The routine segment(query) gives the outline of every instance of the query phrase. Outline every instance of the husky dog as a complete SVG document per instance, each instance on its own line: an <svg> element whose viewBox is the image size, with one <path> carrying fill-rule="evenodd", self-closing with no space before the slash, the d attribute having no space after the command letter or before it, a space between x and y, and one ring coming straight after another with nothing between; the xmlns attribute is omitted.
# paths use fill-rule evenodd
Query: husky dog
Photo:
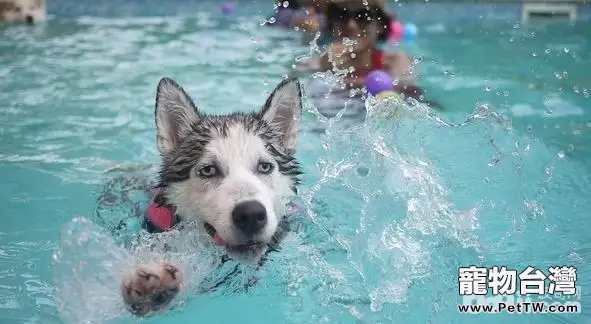
<svg viewBox="0 0 591 324"><path fill-rule="evenodd" d="M227 115L206 115L199 111L183 88L170 78L161 78L157 88L155 114L157 146L162 156L160 175L160 191L154 199L153 210L155 217L152 225L148 216L147 230L166 230L177 223L190 220L198 224L203 231L208 234L216 245L223 246L228 257L242 263L255 264L280 240L282 232L281 224L290 198L295 194L301 172L298 162L294 156L302 106L300 82L295 78L284 80L271 93L261 111L249 113L235 113ZM183 278L179 269L171 264L140 264L131 276L122 279L122 297L133 313L143 315L165 308L179 290ZM163 211L169 219L161 223Z"/></svg>
<svg viewBox="0 0 591 324"><path fill-rule="evenodd" d="M46 20L46 15L45 0L0 0L0 21L11 23L26 23L31 24Z"/></svg>

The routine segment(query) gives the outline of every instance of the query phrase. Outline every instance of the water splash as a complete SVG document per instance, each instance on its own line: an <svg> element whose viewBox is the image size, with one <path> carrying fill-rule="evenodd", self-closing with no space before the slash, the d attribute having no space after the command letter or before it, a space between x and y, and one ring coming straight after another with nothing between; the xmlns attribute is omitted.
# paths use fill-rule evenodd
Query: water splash
<svg viewBox="0 0 591 324"><path fill-rule="evenodd" d="M317 230L325 233L324 239L341 248L346 262L331 264L347 277L339 283L356 292L343 307L355 307L356 316L370 316L364 310L366 304L371 312L381 313L385 304L408 304L408 298L413 298L410 288L420 282L442 277L441 270L433 267L447 262L441 252L452 253L454 259L471 255L478 260L484 260L483 251L490 248L483 246L479 235L482 213L487 217L494 208L490 201L496 201L487 190L463 200L451 197L459 188L449 188L449 183L471 183L488 168L497 168L495 172L483 178L478 187L492 186L501 173L511 169L511 173L523 177L523 161L536 144L529 138L521 138L515 134L511 120L486 103L478 103L472 113L459 122L448 122L431 108L412 99L402 100L397 97L382 101L370 96L365 99L366 118L353 124L346 121L347 104L332 117L327 117L315 105L308 109L325 130L320 142L325 152L317 159L318 177L302 195L307 214ZM442 136L449 136L449 143L471 132L479 133L463 152L480 147L476 155L491 154L487 157L478 155L477 161L464 168L478 170L461 176L457 172L466 161L455 152L462 152L461 146L441 145ZM528 202L526 194L522 192L516 198L522 197L528 208L541 215L543 208L536 202ZM443 290L431 294L439 310L448 292ZM323 73L314 77L327 79L329 84L338 84L339 74ZM396 121L394 110L402 113L402 119ZM450 167L442 177L442 166ZM344 204L340 207L330 206L335 203ZM318 247L323 255L322 243ZM455 207L458 201L462 208Z"/></svg>
<svg viewBox="0 0 591 324"><path fill-rule="evenodd" d="M186 232L172 231L156 235L138 237L137 243L131 248L117 244L112 234L87 219L78 217L64 226L58 246L53 255L53 261L56 303L62 319L67 323L79 323L96 324L107 323L116 319L130 320L133 316L126 310L120 294L122 277L134 269L136 265L141 263L169 261L178 266L186 278L181 292L169 307L174 308L184 303L187 296L193 296L209 270L216 265L220 257L203 251L208 251L196 232Z"/></svg>

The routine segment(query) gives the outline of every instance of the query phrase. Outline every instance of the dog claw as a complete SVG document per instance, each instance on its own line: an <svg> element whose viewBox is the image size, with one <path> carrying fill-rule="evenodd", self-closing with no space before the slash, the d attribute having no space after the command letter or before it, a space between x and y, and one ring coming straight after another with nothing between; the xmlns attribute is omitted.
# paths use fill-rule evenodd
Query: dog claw
<svg viewBox="0 0 591 324"><path fill-rule="evenodd" d="M173 280L175 280L177 279L178 269L174 267L169 264L165 264L164 267L165 271L170 275Z"/></svg>
<svg viewBox="0 0 591 324"><path fill-rule="evenodd" d="M149 273L144 270L138 270L137 275L142 278L146 281L149 281L151 278L155 278L156 280L160 280L159 276L155 274Z"/></svg>
<svg viewBox="0 0 591 324"><path fill-rule="evenodd" d="M138 316L144 316L163 309L168 305L180 290L182 279L182 274L178 268L170 264L165 263L159 264L139 265L133 274L122 283L122 296L124 301L132 313Z"/></svg>

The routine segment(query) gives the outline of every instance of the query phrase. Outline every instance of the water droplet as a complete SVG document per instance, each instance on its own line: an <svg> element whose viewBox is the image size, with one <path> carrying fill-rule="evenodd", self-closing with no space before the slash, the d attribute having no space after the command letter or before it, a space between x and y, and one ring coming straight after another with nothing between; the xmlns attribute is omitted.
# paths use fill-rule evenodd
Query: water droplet
<svg viewBox="0 0 591 324"><path fill-rule="evenodd" d="M538 56L537 52L533 52L532 55L533 57L537 57Z"/></svg>
<svg viewBox="0 0 591 324"><path fill-rule="evenodd" d="M483 183L486 184L490 183L490 179L487 177L486 176L483 180Z"/></svg>
<svg viewBox="0 0 591 324"><path fill-rule="evenodd" d="M570 144L568 146L568 151L570 152L574 151L574 145Z"/></svg>
<svg viewBox="0 0 591 324"><path fill-rule="evenodd" d="M542 194L546 194L547 193L547 189L545 188L540 188L540 193Z"/></svg>
<svg viewBox="0 0 591 324"><path fill-rule="evenodd" d="M552 115L553 111L550 109L552 108L546 107L544 112L546 116L547 115Z"/></svg>
<svg viewBox="0 0 591 324"><path fill-rule="evenodd" d="M570 51L570 49L566 47L565 46L564 51L565 53L569 53Z"/></svg>
<svg viewBox="0 0 591 324"><path fill-rule="evenodd" d="M545 172L547 179L545 180L549 180L552 176L553 172L553 170L552 166L548 166L550 167L546 167Z"/></svg>
<svg viewBox="0 0 591 324"><path fill-rule="evenodd" d="M270 22L268 23L274 24L276 21L275 17L271 17L268 21Z"/></svg>
<svg viewBox="0 0 591 324"><path fill-rule="evenodd" d="M550 49L546 49L545 52L545 54L550 54L551 52L551 50Z"/></svg>
<svg viewBox="0 0 591 324"><path fill-rule="evenodd" d="M490 86L488 85L485 86L485 91L488 92L490 92L492 90Z"/></svg>
<svg viewBox="0 0 591 324"><path fill-rule="evenodd" d="M289 2L288 1L284 1L283 3L283 7L286 8L289 6Z"/></svg>
<svg viewBox="0 0 591 324"><path fill-rule="evenodd" d="M533 130L533 126L532 125L528 125L527 127L527 131L530 132L534 131Z"/></svg>
<svg viewBox="0 0 591 324"><path fill-rule="evenodd" d="M564 159L565 158L565 154L564 151L560 151L559 153L558 151L558 156L560 159Z"/></svg>
<svg viewBox="0 0 591 324"><path fill-rule="evenodd" d="M356 58L356 53L351 53L350 56L353 60L354 59Z"/></svg>

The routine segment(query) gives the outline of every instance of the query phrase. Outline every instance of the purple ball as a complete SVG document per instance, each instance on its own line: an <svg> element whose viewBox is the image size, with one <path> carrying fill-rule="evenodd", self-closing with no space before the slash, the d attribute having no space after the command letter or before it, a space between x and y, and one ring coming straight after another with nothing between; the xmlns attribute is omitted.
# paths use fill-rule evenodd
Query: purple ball
<svg viewBox="0 0 591 324"><path fill-rule="evenodd" d="M222 13L225 14L229 14L233 12L235 8L235 6L234 5L230 3L225 3L227 4L222 4L220 7Z"/></svg>
<svg viewBox="0 0 591 324"><path fill-rule="evenodd" d="M384 91L393 91L394 89L393 80L390 75L386 72L382 70L371 71L366 77L365 80L365 84L368 92L374 96Z"/></svg>

